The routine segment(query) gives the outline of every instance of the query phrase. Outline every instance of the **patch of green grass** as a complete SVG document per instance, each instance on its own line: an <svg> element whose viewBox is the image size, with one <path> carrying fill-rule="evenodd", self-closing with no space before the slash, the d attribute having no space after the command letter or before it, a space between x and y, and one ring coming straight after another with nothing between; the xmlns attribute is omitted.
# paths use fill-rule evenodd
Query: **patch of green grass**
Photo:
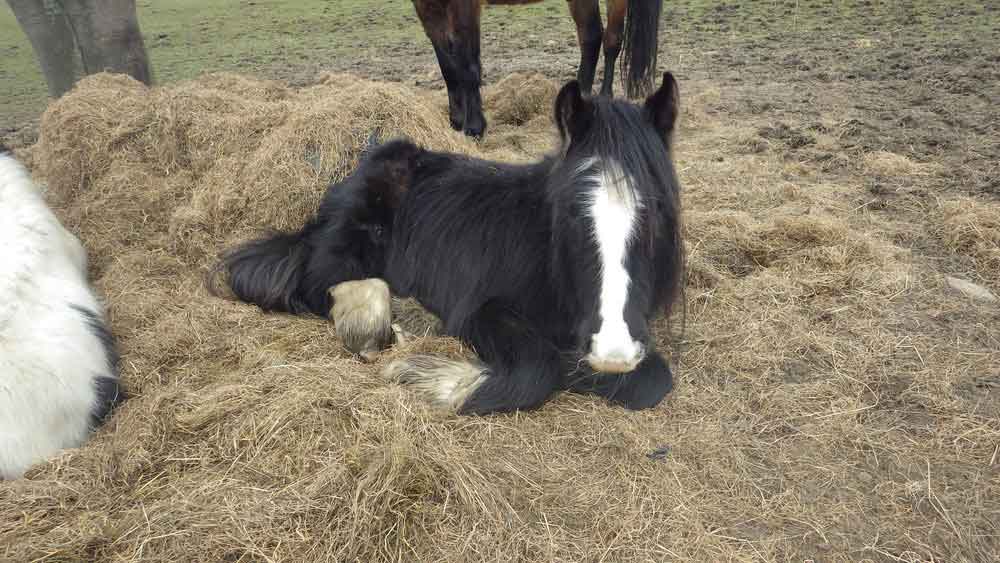
<svg viewBox="0 0 1000 563"><path fill-rule="evenodd" d="M211 71L235 71L287 78L301 68L322 68L325 61L346 57L362 60L388 45L414 43L426 41L411 4L403 1L375 2L364 0L172 0L168 2L141 0L138 4L140 22L156 81L165 82L191 78ZM4 100L0 127L10 127L35 117L47 104L47 90L30 44L18 25L10 8L5 3L0 10L0 54L5 62L0 71L0 99Z"/></svg>
<svg viewBox="0 0 1000 563"><path fill-rule="evenodd" d="M363 59L385 45L422 39L423 34L412 8L407 2L372 3L361 0L241 0L176 0L168 3L147 1L141 3L143 33L147 39L154 70L159 80L170 81L194 77L207 70L232 70L251 71L282 66L293 67L297 65L318 66L332 57L349 56Z"/></svg>
<svg viewBox="0 0 1000 563"><path fill-rule="evenodd" d="M5 62L0 67L0 133L6 128L27 118L44 106L47 91L38 65L27 39L21 31L6 1L0 8L0 57Z"/></svg>

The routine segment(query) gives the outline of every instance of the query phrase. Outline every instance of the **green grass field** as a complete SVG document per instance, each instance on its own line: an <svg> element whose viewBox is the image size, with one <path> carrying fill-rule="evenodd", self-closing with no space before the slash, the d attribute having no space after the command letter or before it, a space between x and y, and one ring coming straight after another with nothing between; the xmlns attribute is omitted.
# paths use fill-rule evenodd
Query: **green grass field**
<svg viewBox="0 0 1000 563"><path fill-rule="evenodd" d="M203 72L230 71L257 73L287 78L299 69L323 66L323 62L351 55L361 59L380 46L415 41L422 38L421 31L410 6L403 2L389 2L380 12L377 25L372 25L371 1L349 0L330 2L318 0L224 0L205 2L198 0L176 0L169 2L139 1L140 22L157 82L166 82L195 77ZM8 63L0 73L0 91L6 101L3 113L3 125L9 126L37 114L45 105L46 88L32 50L8 6L4 5L0 12L0 52L5 53Z"/></svg>

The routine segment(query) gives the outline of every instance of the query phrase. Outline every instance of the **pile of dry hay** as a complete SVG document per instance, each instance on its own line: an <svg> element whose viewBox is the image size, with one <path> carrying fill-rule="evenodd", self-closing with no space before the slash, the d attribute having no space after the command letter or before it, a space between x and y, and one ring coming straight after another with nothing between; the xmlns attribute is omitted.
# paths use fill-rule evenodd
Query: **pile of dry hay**
<svg viewBox="0 0 1000 563"><path fill-rule="evenodd" d="M465 419L427 409L378 374L385 361L416 350L458 355L460 346L447 338L422 338L368 366L352 359L324 320L262 314L257 308L209 297L202 277L219 250L264 228L294 228L313 210L327 182L348 172L368 134L407 135L431 147L505 159L528 159L552 146L548 109L557 86L539 77L513 76L484 93L491 130L485 143L476 145L448 129L442 95L335 75L302 90L225 74L151 90L120 76L90 76L45 113L39 144L24 152L68 225L90 249L92 276L109 303L110 322L121 344L123 377L133 397L88 444L32 471L26 480L0 484L0 559L281 561L601 561L919 558L979 559L997 555L998 491L994 448L999 438L997 398L975 379L1000 361L971 325L960 345L940 341L928 314L962 314L969 306L913 261L875 221L854 213L859 188L804 173L765 149L735 157L740 131L724 125L710 110L718 92L684 93L685 119L678 156L685 196L690 271L686 330L673 397L656 410L630 413L589 397L561 396L539 412ZM941 235L988 261L992 249L958 229ZM976 213L941 207L956 225L996 211L981 207ZM661 348L672 349L661 326Z"/></svg>

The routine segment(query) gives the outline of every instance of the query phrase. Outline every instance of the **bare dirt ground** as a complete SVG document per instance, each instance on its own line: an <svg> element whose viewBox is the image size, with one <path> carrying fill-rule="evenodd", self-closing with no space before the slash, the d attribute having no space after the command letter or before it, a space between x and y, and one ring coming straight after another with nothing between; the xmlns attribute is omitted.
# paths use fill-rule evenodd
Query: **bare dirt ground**
<svg viewBox="0 0 1000 563"><path fill-rule="evenodd" d="M676 364L677 390L659 409L629 414L589 398L562 396L539 412L467 420L427 410L378 374L383 361L417 350L461 354L454 341L430 337L395 351L372 367L347 356L328 322L277 316L209 297L200 280L216 251L262 227L294 227L312 208L327 179L343 173L372 124L414 135L430 145L506 159L525 159L551 146L546 103L557 82L573 77L578 56L561 2L545 4L536 33L490 9L483 25L489 135L479 146L447 131L442 103L437 65L416 39L398 40L363 60L346 57L255 70L305 88L219 77L178 85L148 100L128 84L102 78L49 112L35 147L30 126L11 136L50 190L63 218L86 242L123 351L123 377L136 396L90 444L34 471L25 482L0 484L0 558L27 560L422 561L997 561L1000 553L1000 304L954 289L948 275L1000 295L1000 53L1000 12L990 3L900 2L762 2L749 5L666 2L659 68L678 72L685 107L676 155L683 187L689 267L685 332L657 336ZM401 85L381 86L316 75L331 68ZM508 73L528 71L541 76L497 85ZM110 106L135 108L134 116L106 114ZM523 106L501 103L514 90Z"/></svg>

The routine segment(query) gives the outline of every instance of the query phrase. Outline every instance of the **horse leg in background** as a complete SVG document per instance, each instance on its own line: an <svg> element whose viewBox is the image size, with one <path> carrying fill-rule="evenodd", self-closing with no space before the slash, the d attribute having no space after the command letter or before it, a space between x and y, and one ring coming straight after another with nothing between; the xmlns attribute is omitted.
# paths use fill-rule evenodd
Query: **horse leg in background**
<svg viewBox="0 0 1000 563"><path fill-rule="evenodd" d="M446 0L413 0L413 4L426 34L432 43L447 90L449 103L449 116L452 127L456 130L462 130L464 118L464 110L457 88L457 81L447 55L447 29Z"/></svg>
<svg viewBox="0 0 1000 563"><path fill-rule="evenodd" d="M613 86L615 71L615 66L622 46L628 0L607 0L607 26L604 31L603 40L604 58L605 62L604 69L604 76L600 95L613 96Z"/></svg>
<svg viewBox="0 0 1000 563"><path fill-rule="evenodd" d="M540 406L559 386L560 356L555 347L544 338L534 333L527 324L505 307L494 304L486 304L455 333L474 349L484 364L423 356L414 356L394 362L387 367L386 372L421 393L428 401L437 406L455 409L461 414L483 414L531 409Z"/></svg>
<svg viewBox="0 0 1000 563"><path fill-rule="evenodd" d="M566 390L578 393L593 394L604 397L613 403L619 404L628 409L637 410L655 407L673 388L672 375L667 362L658 352L651 351L633 372L622 374L605 374L595 373L583 363L575 367L575 371L569 376L565 386Z"/></svg>
<svg viewBox="0 0 1000 563"><path fill-rule="evenodd" d="M449 103L449 118L453 128L462 131L467 135L478 138L484 134L486 127L481 101L480 24L481 0L412 0L426 34L431 41L448 91Z"/></svg>
<svg viewBox="0 0 1000 563"><path fill-rule="evenodd" d="M591 93L604 32L601 20L598 0L568 0L570 12L576 25L578 42L581 54L581 58L577 74L577 79L583 92L587 95Z"/></svg>

